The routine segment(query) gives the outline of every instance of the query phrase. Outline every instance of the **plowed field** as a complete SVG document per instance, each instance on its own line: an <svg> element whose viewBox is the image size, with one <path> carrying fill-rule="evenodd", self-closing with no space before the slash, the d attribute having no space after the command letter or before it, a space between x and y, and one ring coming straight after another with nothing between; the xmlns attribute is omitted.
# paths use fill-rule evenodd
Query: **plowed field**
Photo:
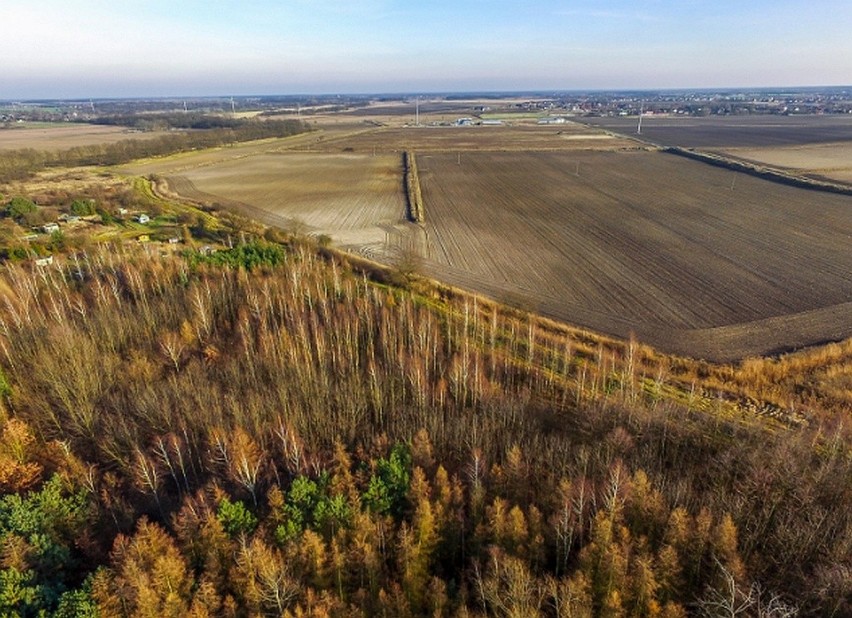
<svg viewBox="0 0 852 618"><path fill-rule="evenodd" d="M852 141L852 114L781 116L773 115L688 117L672 116L643 116L641 137L662 145L692 148L719 148L748 147L763 148ZM626 135L635 135L637 126L637 116L609 118L584 118L583 122L593 126L600 127Z"/></svg>
<svg viewBox="0 0 852 618"><path fill-rule="evenodd" d="M299 220L313 234L329 234L337 246L392 261L394 248L405 242L419 248L427 273L438 279L533 308L554 318L620 337L635 333L640 340L667 351L719 361L775 352L852 336L852 197L787 186L656 151L619 149L623 141L577 137L596 134L596 130L568 125L558 127L377 128L330 130L284 141L266 142L170 157L126 168L134 174L158 173L168 178L171 188L189 197L233 207L269 224L287 227ZM400 153L404 147L416 152L425 209L424 225L406 223Z"/></svg>
<svg viewBox="0 0 852 618"><path fill-rule="evenodd" d="M328 139L314 147L339 152L347 148L359 152L383 152L391 150L413 150L417 152L514 151L534 151L557 150L638 148L636 141L614 137L598 129L569 122L561 125L545 125L432 127L428 126L400 128L389 127L366 131L340 139Z"/></svg>
<svg viewBox="0 0 852 618"><path fill-rule="evenodd" d="M457 156L432 154L418 157L427 222L423 242L431 273L455 283L495 295L521 299L550 316L622 337L634 332L642 340L670 351L723 360L852 336L852 199L790 187L739 174L706 165L657 152L565 153L468 153L459 164Z"/></svg>
<svg viewBox="0 0 852 618"><path fill-rule="evenodd" d="M401 183L401 157L390 156L289 154L264 154L221 161L214 165L194 167L166 176L171 189L187 197L211 203L215 202L244 211L254 218L279 227L304 226L309 233L330 235L340 247L354 246L360 250L385 244L387 235L394 232L394 226L404 222L404 196Z"/></svg>
<svg viewBox="0 0 852 618"><path fill-rule="evenodd" d="M134 139L147 139L162 136L163 132L132 132L122 127L118 127L71 123L63 124L35 123L37 124L25 124L8 129L0 129L0 150L11 150L29 148L45 151L57 151L79 146L112 143L123 140Z"/></svg>

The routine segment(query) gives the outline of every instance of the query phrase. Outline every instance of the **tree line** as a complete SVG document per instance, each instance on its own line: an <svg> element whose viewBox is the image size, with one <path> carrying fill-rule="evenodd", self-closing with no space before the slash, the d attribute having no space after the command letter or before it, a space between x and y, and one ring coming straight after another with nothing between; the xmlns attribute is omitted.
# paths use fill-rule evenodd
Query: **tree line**
<svg viewBox="0 0 852 618"><path fill-rule="evenodd" d="M135 113L117 114L95 118L89 121L93 124L116 126L123 126L139 130L157 130L180 129L205 130L220 128L233 129L256 125L258 121L219 114L208 114L197 112L185 113L173 112L171 113L139 114Z"/></svg>
<svg viewBox="0 0 852 618"><path fill-rule="evenodd" d="M75 147L59 151L43 151L30 148L4 151L0 155L0 182L25 179L37 172L50 167L67 167L122 164L141 158L171 154L190 150L217 147L239 142L268 138L278 138L291 136L306 130L305 124L295 120L241 121L230 121L226 124L211 120L210 128L194 131L174 132L143 139L128 139L108 144L94 144Z"/></svg>

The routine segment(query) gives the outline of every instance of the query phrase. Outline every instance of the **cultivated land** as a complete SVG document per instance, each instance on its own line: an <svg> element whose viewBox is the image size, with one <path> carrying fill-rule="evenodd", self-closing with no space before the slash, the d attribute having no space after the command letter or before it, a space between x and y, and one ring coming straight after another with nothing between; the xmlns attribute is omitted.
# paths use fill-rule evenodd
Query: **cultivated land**
<svg viewBox="0 0 852 618"><path fill-rule="evenodd" d="M852 115L836 115L778 116L774 115L689 117L669 116L646 116L642 120L642 138L661 145L703 149L720 149L740 147L751 147L758 148L852 141ZM619 117L583 118L583 123L635 137L638 117Z"/></svg>
<svg viewBox="0 0 852 618"><path fill-rule="evenodd" d="M514 151L545 150L637 148L638 144L634 141L611 136L599 130L571 123L560 125L548 125L522 124L505 126L419 127L384 127L368 130L338 138L331 136L316 146L327 151L346 149L362 152L397 150L413 150L417 152Z"/></svg>
<svg viewBox="0 0 852 618"><path fill-rule="evenodd" d="M784 116L769 115L765 116L716 117L644 116L642 122L642 135L636 135L637 117L601 118L582 119L588 124L664 146L670 146L703 150L784 170L792 174L852 184L852 115L832 115Z"/></svg>
<svg viewBox="0 0 852 618"><path fill-rule="evenodd" d="M279 227L301 226L311 234L328 234L337 246L385 261L394 261L400 246L415 247L431 277L536 309L549 316L609 334L637 337L666 351L721 361L772 353L852 336L852 251L852 210L849 197L787 186L659 152L630 139L602 138L600 130L573 124L542 126L520 122L498 127L403 127L402 113L393 126L327 119L311 134L153 160L122 168L130 174L160 174L179 194L209 204L218 203ZM405 223L401 157L403 149L416 152L425 206L425 225Z"/></svg>
<svg viewBox="0 0 852 618"><path fill-rule="evenodd" d="M802 145L773 148L729 148L717 152L732 157L787 170L795 174L852 184L852 140L846 142Z"/></svg>
<svg viewBox="0 0 852 618"><path fill-rule="evenodd" d="M852 232L852 212L848 198L784 186L737 173L734 191L730 189L734 173L662 153L578 153L468 154L460 165L452 155L418 157L426 216L427 256L433 273L467 287L526 300L545 314L623 337L634 331L640 339L669 351L726 360L751 354L772 352L791 345L805 345L852 335L852 255L848 245ZM786 316L781 333L763 320ZM762 334L742 340L728 333L748 334L754 328Z"/></svg>
<svg viewBox="0 0 852 618"><path fill-rule="evenodd" d="M206 203L218 203L238 210L265 223L285 228L301 227L303 232L331 235L338 246L366 251L384 248L389 234L396 234L396 226L404 226L404 197L400 177L401 158L391 155L373 157L357 154L326 155L288 153L284 154L263 154L224 161L218 164L188 169L179 174L168 174L166 178L171 189L186 197Z"/></svg>
<svg viewBox="0 0 852 618"><path fill-rule="evenodd" d="M122 127L102 126L87 124L57 124L35 123L31 124L14 125L8 129L0 129L0 151L30 148L42 151L58 151L80 146L112 143L129 139L142 139L161 136L163 132L134 132Z"/></svg>

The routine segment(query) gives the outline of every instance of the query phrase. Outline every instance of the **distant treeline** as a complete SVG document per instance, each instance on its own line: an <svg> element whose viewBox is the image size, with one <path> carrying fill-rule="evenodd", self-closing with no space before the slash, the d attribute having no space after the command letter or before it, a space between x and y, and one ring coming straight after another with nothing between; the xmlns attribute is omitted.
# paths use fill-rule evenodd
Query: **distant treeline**
<svg viewBox="0 0 852 618"><path fill-rule="evenodd" d="M89 121L94 124L116 126L123 126L140 130L192 129L197 130L205 130L219 128L226 128L233 129L258 125L256 120L219 115L212 115L195 112L190 113L174 112L176 113L140 114L128 113L99 117Z"/></svg>
<svg viewBox="0 0 852 618"><path fill-rule="evenodd" d="M177 132L141 139L128 139L109 144L95 144L79 146L56 152L42 151L29 148L7 151L0 154L0 182L24 179L48 167L104 165L117 165L141 158L166 155L184 151L222 146L234 143L267 138L292 136L308 129L305 124L293 120L271 121L258 121L208 118L212 128L187 133ZM219 120L236 123L232 126L215 125ZM197 116L197 125L189 128L202 128L203 121Z"/></svg>

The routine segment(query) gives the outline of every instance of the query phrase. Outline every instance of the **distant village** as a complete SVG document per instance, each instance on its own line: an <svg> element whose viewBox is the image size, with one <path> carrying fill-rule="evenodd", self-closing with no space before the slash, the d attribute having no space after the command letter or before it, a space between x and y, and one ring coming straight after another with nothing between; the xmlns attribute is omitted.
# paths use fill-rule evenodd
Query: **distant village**
<svg viewBox="0 0 852 618"><path fill-rule="evenodd" d="M449 102L470 99L493 99L504 112L551 114L557 118L561 116L627 116L642 113L704 116L722 115L772 114L777 115L852 114L852 87L829 87L781 91L767 89L714 91L707 90L575 92L430 93L428 97ZM143 100L121 99L51 101L0 101L0 129L13 127L16 123L40 121L53 122L90 122L103 117L140 112L227 113L237 109L249 109L274 114L284 109L323 108L329 110L354 110L378 101L406 100L415 95L400 94L396 95L314 95L231 97L214 97L190 99L157 99ZM485 119L459 118L459 126L470 124L486 124ZM490 111L486 104L473 109L475 116ZM506 107L506 98L520 99Z"/></svg>

